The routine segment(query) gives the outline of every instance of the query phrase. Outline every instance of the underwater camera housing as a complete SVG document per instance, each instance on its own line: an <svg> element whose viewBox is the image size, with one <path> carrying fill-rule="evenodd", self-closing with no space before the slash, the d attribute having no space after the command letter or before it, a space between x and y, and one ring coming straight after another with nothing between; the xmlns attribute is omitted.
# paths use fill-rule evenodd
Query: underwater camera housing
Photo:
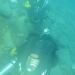
<svg viewBox="0 0 75 75"><path fill-rule="evenodd" d="M16 59L14 59L10 60L5 66L2 67L4 68L0 69L0 75L8 75L11 71L12 73L12 71L14 68L16 63Z"/></svg>

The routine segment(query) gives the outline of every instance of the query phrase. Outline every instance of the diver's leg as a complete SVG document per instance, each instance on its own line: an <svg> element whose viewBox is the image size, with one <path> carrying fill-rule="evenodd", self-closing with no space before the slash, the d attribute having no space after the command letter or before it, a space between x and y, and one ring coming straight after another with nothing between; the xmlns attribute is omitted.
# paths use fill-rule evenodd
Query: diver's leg
<svg viewBox="0 0 75 75"><path fill-rule="evenodd" d="M47 71L45 75L50 75L51 68L51 64L47 69Z"/></svg>
<svg viewBox="0 0 75 75"><path fill-rule="evenodd" d="M45 73L45 75L50 75L51 66L50 63L50 59L49 55L45 55L43 59L41 59L39 64L36 70L36 71L38 75L43 75L41 74Z"/></svg>

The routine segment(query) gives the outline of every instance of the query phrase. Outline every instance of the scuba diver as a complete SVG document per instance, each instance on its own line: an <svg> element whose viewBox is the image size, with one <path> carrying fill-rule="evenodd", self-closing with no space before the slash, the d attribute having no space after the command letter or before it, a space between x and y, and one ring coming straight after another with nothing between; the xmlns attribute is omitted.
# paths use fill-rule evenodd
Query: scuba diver
<svg viewBox="0 0 75 75"><path fill-rule="evenodd" d="M27 10L28 14L28 15L33 23L37 23L41 22L47 18L48 18L47 11L48 13L49 7L49 0L26 0L25 5L24 5Z"/></svg>
<svg viewBox="0 0 75 75"><path fill-rule="evenodd" d="M16 55L14 55L11 62L6 65L8 66L6 66L1 70L0 71L0 75L50 75L51 66L52 67L53 67L57 64L58 60L58 58L56 54L57 46L54 40L50 35L49 33L39 36L41 35L37 34L33 33L35 34L30 34L28 38L27 37L27 41L18 47L14 49L13 48L11 52L14 52L14 54L16 53L14 51L18 52L17 53ZM11 70L13 71L10 71ZM14 74L11 74L12 73Z"/></svg>
<svg viewBox="0 0 75 75"><path fill-rule="evenodd" d="M22 48L25 49L21 52L23 52L21 58L20 57L21 61L20 59L21 63L22 69L24 73L24 74L33 75L44 75L42 74L46 75L50 75L50 71L51 67L55 66L57 63L58 58L57 57L55 53L57 49L57 45L56 44L52 38L49 34L46 34L40 37L41 36L34 34L36 35L32 35L27 39L29 40L25 43L26 44L21 46L25 46L23 47L25 48L21 47L18 49Z"/></svg>

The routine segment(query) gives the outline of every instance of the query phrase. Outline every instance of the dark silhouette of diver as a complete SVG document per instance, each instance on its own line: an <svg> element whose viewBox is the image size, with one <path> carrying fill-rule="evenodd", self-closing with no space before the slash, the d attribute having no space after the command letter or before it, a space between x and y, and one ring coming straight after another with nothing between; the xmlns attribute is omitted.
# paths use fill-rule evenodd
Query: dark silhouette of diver
<svg viewBox="0 0 75 75"><path fill-rule="evenodd" d="M40 37L39 35L35 34L36 35L31 34L28 38L26 42L17 48L19 61L20 61L23 74L23 75L27 74L25 75L42 75L44 73L46 75L50 75L50 71L51 67L53 67L57 64L58 60L58 58L56 54L57 46L55 42L52 37L48 34L44 34L44 35Z"/></svg>
<svg viewBox="0 0 75 75"><path fill-rule="evenodd" d="M56 66L57 62L58 62L58 58L56 54L56 52L57 48L58 50L56 42L54 40L50 35L49 33L39 36L41 35L33 33L31 34L30 34L26 41L24 43L17 47L12 49L10 53L12 53L13 56L9 58L5 66L4 64L2 68L0 71L0 75L50 75L50 71L52 67Z"/></svg>
<svg viewBox="0 0 75 75"><path fill-rule="evenodd" d="M25 4L26 10L27 8L28 15L32 22L37 23L41 22L47 18L48 18L47 12L49 11L49 0L26 0Z"/></svg>

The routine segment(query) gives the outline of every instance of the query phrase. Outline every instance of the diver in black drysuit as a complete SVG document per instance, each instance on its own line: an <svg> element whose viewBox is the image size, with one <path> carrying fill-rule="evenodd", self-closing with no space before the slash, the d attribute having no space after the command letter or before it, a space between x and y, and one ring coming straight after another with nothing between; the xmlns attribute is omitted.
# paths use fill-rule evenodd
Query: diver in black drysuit
<svg viewBox="0 0 75 75"><path fill-rule="evenodd" d="M22 69L24 72L25 74L26 70L26 63L29 55L32 54L36 54L40 57L37 58L41 61L40 62L35 71L36 74L34 75L42 75L42 71L43 73L46 69L47 71L45 75L50 75L50 71L51 67L54 67L57 63L58 59L56 55L57 46L55 42L52 37L48 34L46 34L40 37L41 36L34 34L36 35L31 34L27 40L28 41L19 47L18 48L18 53L19 57L18 55L19 61L20 61L22 65Z"/></svg>
<svg viewBox="0 0 75 75"><path fill-rule="evenodd" d="M49 10L49 0L39 0L37 3L37 0L28 0L30 4L31 7L29 8L27 8L27 10L29 17L30 18L32 23L41 23L44 19L48 18L48 14L47 13Z"/></svg>

